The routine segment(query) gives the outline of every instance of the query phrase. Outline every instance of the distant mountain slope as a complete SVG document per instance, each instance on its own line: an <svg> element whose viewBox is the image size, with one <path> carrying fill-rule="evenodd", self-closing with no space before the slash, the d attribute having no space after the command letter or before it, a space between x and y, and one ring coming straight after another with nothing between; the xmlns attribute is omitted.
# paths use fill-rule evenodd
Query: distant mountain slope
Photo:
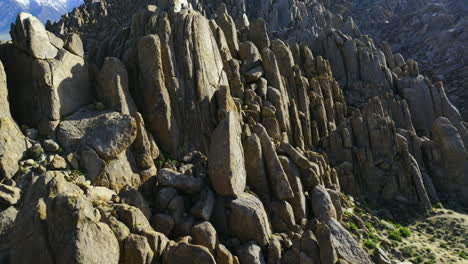
<svg viewBox="0 0 468 264"><path fill-rule="evenodd" d="M83 3L83 0L2 0L0 3L0 39L5 39L9 38L10 24L15 21L16 15L20 12L28 12L39 18L44 23L48 20L54 21L59 19L63 14L69 12L74 8Z"/></svg>

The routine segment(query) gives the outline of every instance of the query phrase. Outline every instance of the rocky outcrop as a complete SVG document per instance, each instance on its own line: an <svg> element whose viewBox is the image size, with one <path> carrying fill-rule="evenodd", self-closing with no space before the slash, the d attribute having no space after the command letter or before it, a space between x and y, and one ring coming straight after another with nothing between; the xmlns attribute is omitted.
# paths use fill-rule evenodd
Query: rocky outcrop
<svg viewBox="0 0 468 264"><path fill-rule="evenodd" d="M13 43L3 44L0 49L0 57L4 63L8 84L12 115L20 122L40 129L41 134L52 136L61 119L71 114L84 105L92 102L92 95L90 79L88 68L83 58L72 53L63 48L63 41L56 37L53 33L46 31L41 22L29 14L21 13L12 28Z"/></svg>
<svg viewBox="0 0 468 264"><path fill-rule="evenodd" d="M4 178L8 179L12 178L19 168L18 161L22 158L23 154L26 150L26 140L19 129L19 128L12 118L10 111L8 96L7 81L2 62L0 60L0 179Z"/></svg>
<svg viewBox="0 0 468 264"><path fill-rule="evenodd" d="M244 162L244 153L241 140L241 130L240 123L236 114L231 111L219 124L212 136L210 149L208 157L210 161L209 164L209 172L212 184L216 192L221 195L230 196L237 196L243 193L246 185L246 172Z"/></svg>
<svg viewBox="0 0 468 264"><path fill-rule="evenodd" d="M8 171L0 181L0 221L7 223L1 230L0 260L11 259L18 263L72 262L77 263L283 263L371 263L369 255L345 228L350 199L341 193L407 208L429 210L434 202L450 198L464 200L467 131L465 123L445 95L441 84L433 84L419 72L418 64L386 49L380 51L370 38L362 35L352 20L345 20L331 12L329 2L288 1L270 2L163 1L156 6L147 6L147 1L88 1L67 18L50 27L58 36L44 30L58 55L47 59L35 57L16 36L13 43L0 44L0 57L5 64L8 93L0 92L0 100L7 99L13 111L5 138L20 135L14 120L19 123L28 139L24 142L25 154L11 146L4 150L21 154L7 156ZM80 90L72 68L73 63L82 65L89 76ZM71 73L65 84L67 93L57 97L57 81ZM21 70L32 76L30 86L16 75ZM33 33L25 31L25 39L35 38ZM36 71L36 64L52 71ZM92 30L100 27L100 36L93 35ZM29 62L21 69L17 61ZM12 26L20 32L23 24ZM37 136L37 127L46 139ZM33 112L29 106L41 106Z"/></svg>
<svg viewBox="0 0 468 264"><path fill-rule="evenodd" d="M230 205L231 209L229 220L229 225L232 233L242 241L255 240L259 245L264 246L267 244L271 235L271 227L266 213L261 201L253 195L248 194L244 194L237 199L232 201ZM237 223L244 223L241 225Z"/></svg>
<svg viewBox="0 0 468 264"><path fill-rule="evenodd" d="M466 71L466 43L468 35L463 29L467 26L465 18L468 12L462 1L430 1L390 1L385 4L381 1L352 2L342 5L340 9L344 11L343 16L352 15L363 33L371 35L379 44L396 53L400 53L406 57L415 59L420 63L419 69L435 81L443 81L451 101L457 106L465 120L467 119L467 110L466 106L467 95L465 91L468 84L465 73Z"/></svg>
<svg viewBox="0 0 468 264"><path fill-rule="evenodd" d="M14 42L19 48L28 53L32 56L37 59L53 59L58 53L58 48L52 44L50 39L49 34L45 29L43 25L38 19L31 15L26 13L20 13L17 17L16 21L15 26L12 26L11 35Z"/></svg>

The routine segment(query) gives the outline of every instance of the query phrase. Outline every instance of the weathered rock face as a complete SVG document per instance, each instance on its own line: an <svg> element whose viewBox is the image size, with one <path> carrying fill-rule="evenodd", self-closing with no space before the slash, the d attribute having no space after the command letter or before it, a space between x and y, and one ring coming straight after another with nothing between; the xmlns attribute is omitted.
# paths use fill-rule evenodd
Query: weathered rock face
<svg viewBox="0 0 468 264"><path fill-rule="evenodd" d="M39 128L41 133L45 135L52 135L59 121L64 117L72 113L82 106L92 101L92 93L89 73L83 57L78 56L64 49L60 46L55 47L49 39L56 39L62 41L51 33L46 31L41 23L29 14L21 13L12 28L13 44L1 44L0 58L5 62L5 67L8 83L12 114L18 122Z"/></svg>
<svg viewBox="0 0 468 264"><path fill-rule="evenodd" d="M244 162L244 153L241 140L241 130L240 123L235 112L229 112L225 119L220 122L213 134L209 153L208 157L210 161L209 164L209 172L212 184L216 192L221 195L230 196L237 196L243 193L246 185L246 172Z"/></svg>
<svg viewBox="0 0 468 264"><path fill-rule="evenodd" d="M123 114L134 115L137 111L135 104L130 94L128 75L125 65L116 58L106 58L98 77L100 85L98 91L98 95L101 101L109 108Z"/></svg>
<svg viewBox="0 0 468 264"><path fill-rule="evenodd" d="M208 152L211 133L214 129L212 111L210 110L214 93L219 86L228 84L227 76L223 69L223 62L215 39L209 25L208 20L199 14L189 10L185 10L171 15L173 23L171 23L167 13L154 13L147 17L149 25L148 32L160 35L146 36L140 40L138 47L138 69L141 80L135 100L141 109L147 125L163 149L175 157L181 157L185 154L194 150L201 150L204 154ZM176 43L186 43L183 45L176 45Z"/></svg>
<svg viewBox="0 0 468 264"><path fill-rule="evenodd" d="M216 263L215 259L209 252L206 248L185 243L178 243L178 244L169 249L164 258L165 263L173 264L180 263L189 263L200 264L205 263L212 264Z"/></svg>
<svg viewBox="0 0 468 264"><path fill-rule="evenodd" d="M100 215L95 211L90 202L77 195L63 194L55 197L50 203L47 209L47 224L49 227L49 239L52 250L58 262L77 263L119 263L119 249L118 242L110 228L105 224L99 222Z"/></svg>
<svg viewBox="0 0 468 264"><path fill-rule="evenodd" d="M11 118L12 117L4 116L0 118L0 178L4 178L8 179L12 178L19 169L18 162L23 156L23 154L26 150L26 140L19 129L17 125Z"/></svg>
<svg viewBox="0 0 468 264"><path fill-rule="evenodd" d="M229 220L229 225L231 230L234 235L243 241L255 240L259 245L263 246L267 244L271 235L271 227L265 210L260 200L254 196L249 194L242 194L240 197L230 203L231 210Z"/></svg>
<svg viewBox="0 0 468 264"><path fill-rule="evenodd" d="M57 138L66 151L79 153L81 157L80 164L85 168L88 173L88 179L96 184L114 189L117 193L124 185L129 185L135 187L139 187L141 181L138 168L136 166L134 157L129 148L136 139L137 134L136 121L130 116L108 111L99 112L89 108L83 108L65 120L61 122L57 130Z"/></svg>
<svg viewBox="0 0 468 264"><path fill-rule="evenodd" d="M0 179L4 178L8 179L12 178L19 168L18 163L26 149L26 140L12 118L10 111L10 105L8 99L7 81L2 62L0 60Z"/></svg>
<svg viewBox="0 0 468 264"><path fill-rule="evenodd" d="M437 151L440 153L438 157L434 157L434 163L430 166L434 169L431 170L433 179L438 190L456 198L458 196L459 201L466 201L467 196L468 194L466 186L468 182L468 178L467 174L468 168L468 152L457 128L453 126L447 118L441 117L433 123L432 131Z"/></svg>
<svg viewBox="0 0 468 264"><path fill-rule="evenodd" d="M17 18L15 25L12 26L11 31L12 40L14 41L19 48L28 53L32 56L37 59L53 59L58 53L58 48L53 45L50 40L49 36L42 23L38 19L31 15L26 13L20 13Z"/></svg>
<svg viewBox="0 0 468 264"><path fill-rule="evenodd" d="M1 104L0 109L0 117L7 116L11 117L9 101L8 100L8 92L6 76L4 69L3 63L0 60L0 100Z"/></svg>
<svg viewBox="0 0 468 264"><path fill-rule="evenodd" d="M341 9L346 11L345 15L352 15L363 33L368 34L374 38L377 43L388 45L388 49L401 53L406 57L411 57L420 62L419 69L432 79L445 82L446 89L451 100L459 109L466 121L467 113L466 102L467 98L466 88L468 84L466 76L466 67L465 63L468 34L462 29L466 27L466 16L468 12L463 2L459 0L438 2L429 0L430 1L411 1L405 2L391 1L384 5L382 1L370 1L350 2L348 7ZM363 4L366 8L362 9Z"/></svg>

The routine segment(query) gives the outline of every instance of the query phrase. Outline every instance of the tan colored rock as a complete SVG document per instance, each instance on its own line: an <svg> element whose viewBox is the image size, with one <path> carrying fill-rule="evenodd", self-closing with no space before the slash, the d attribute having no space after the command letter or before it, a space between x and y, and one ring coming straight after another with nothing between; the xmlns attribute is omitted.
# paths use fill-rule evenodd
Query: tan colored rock
<svg viewBox="0 0 468 264"><path fill-rule="evenodd" d="M284 156L279 156L280 161L288 177L289 182L294 193L294 197L288 200L291 205L293 209L296 223L300 223L307 216L306 211L306 200L304 195L304 191L301 180L301 175L299 170L295 164L288 158Z"/></svg>
<svg viewBox="0 0 468 264"><path fill-rule="evenodd" d="M208 155L209 161L208 165L211 182L214 188L217 193L226 196L238 196L244 191L246 184L246 174L244 162L244 153L241 140L241 129L238 117L234 112L229 112L224 120L220 122L212 136L209 154Z"/></svg>
<svg viewBox="0 0 468 264"><path fill-rule="evenodd" d="M117 264L119 261L119 245L117 240L109 226L103 223L99 222L100 216L94 209L90 202L79 195L69 194L60 194L51 201L47 207L47 212L48 236L50 245L57 261L64 263L113 263Z"/></svg>
<svg viewBox="0 0 468 264"><path fill-rule="evenodd" d="M164 257L164 263L173 264L185 263L200 264L215 264L216 262L214 258L208 250L204 247L192 245L184 242L181 242L170 248Z"/></svg>
<svg viewBox="0 0 468 264"><path fill-rule="evenodd" d="M141 92L145 93L144 101L145 103L145 117L148 121L148 125L153 134L164 149L174 154L177 146L178 134L178 127L172 110L171 101L165 83L161 54L161 43L158 35L148 35L141 39L138 46L138 50L140 73L142 80Z"/></svg>
<svg viewBox="0 0 468 264"><path fill-rule="evenodd" d="M289 199L295 197L292 190L288 179L286 173L285 173L277 155L273 144L265 129L262 125L258 124L254 128L255 133L256 133L260 139L262 147L263 156L266 164L267 174L272 188L272 192L275 197L280 200Z"/></svg>
<svg viewBox="0 0 468 264"><path fill-rule="evenodd" d="M124 241L123 256L123 260L125 263L136 264L151 264L153 260L154 254L148 242L146 237L134 234L130 234L130 235L126 237Z"/></svg>
<svg viewBox="0 0 468 264"><path fill-rule="evenodd" d="M203 246L209 249L211 251L209 252L214 252L215 249L218 242L217 239L217 234L215 229L211 224L210 222L203 222L193 226L192 229L191 235L193 239L193 243L197 245Z"/></svg>
<svg viewBox="0 0 468 264"><path fill-rule="evenodd" d="M256 134L252 134L245 139L243 144L245 155L245 161L247 176L247 182L250 187L255 193L259 195L261 199L265 204L269 204L270 199L271 201L269 184L264 163L263 154L260 140Z"/></svg>
<svg viewBox="0 0 468 264"><path fill-rule="evenodd" d="M151 226L148 220L142 212L137 208L129 205L123 204L116 204L112 206L116 213L117 219L123 223L129 228L132 233L141 233L146 230L152 230Z"/></svg>
<svg viewBox="0 0 468 264"><path fill-rule="evenodd" d="M21 190L20 189L16 187L10 186L4 184L0 184L0 204L4 206L8 207L12 205L16 205L18 202L20 198L20 194Z"/></svg>
<svg viewBox="0 0 468 264"><path fill-rule="evenodd" d="M84 51L83 44L79 35L73 33L68 36L67 36L64 48L70 52L78 56L83 57L84 55Z"/></svg>
<svg viewBox="0 0 468 264"><path fill-rule="evenodd" d="M221 27L223 31L227 41L228 47L229 45L230 53L235 57L239 48L237 34L236 25L232 17L227 13L226 6L222 4L221 4L217 12L218 15L216 19L217 24Z"/></svg>
<svg viewBox="0 0 468 264"><path fill-rule="evenodd" d="M8 96L7 81L6 76L2 62L0 60L0 117L11 117L10 108L10 104L8 100Z"/></svg>
<svg viewBox="0 0 468 264"><path fill-rule="evenodd" d="M218 244L216 250L215 259L216 257L216 263L221 264L239 264L238 258L234 256L224 245L220 244Z"/></svg>

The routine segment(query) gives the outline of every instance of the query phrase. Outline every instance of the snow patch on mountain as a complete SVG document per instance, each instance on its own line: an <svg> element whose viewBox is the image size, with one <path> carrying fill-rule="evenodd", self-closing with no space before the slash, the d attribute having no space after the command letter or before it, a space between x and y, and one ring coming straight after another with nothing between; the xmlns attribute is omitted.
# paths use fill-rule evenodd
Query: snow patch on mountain
<svg viewBox="0 0 468 264"><path fill-rule="evenodd" d="M0 0L0 40L4 40L9 39L9 32L11 23L15 21L16 17L19 12L25 12L30 13L46 24L47 20L56 21L64 14L71 11L76 7L82 4L84 0Z"/></svg>

